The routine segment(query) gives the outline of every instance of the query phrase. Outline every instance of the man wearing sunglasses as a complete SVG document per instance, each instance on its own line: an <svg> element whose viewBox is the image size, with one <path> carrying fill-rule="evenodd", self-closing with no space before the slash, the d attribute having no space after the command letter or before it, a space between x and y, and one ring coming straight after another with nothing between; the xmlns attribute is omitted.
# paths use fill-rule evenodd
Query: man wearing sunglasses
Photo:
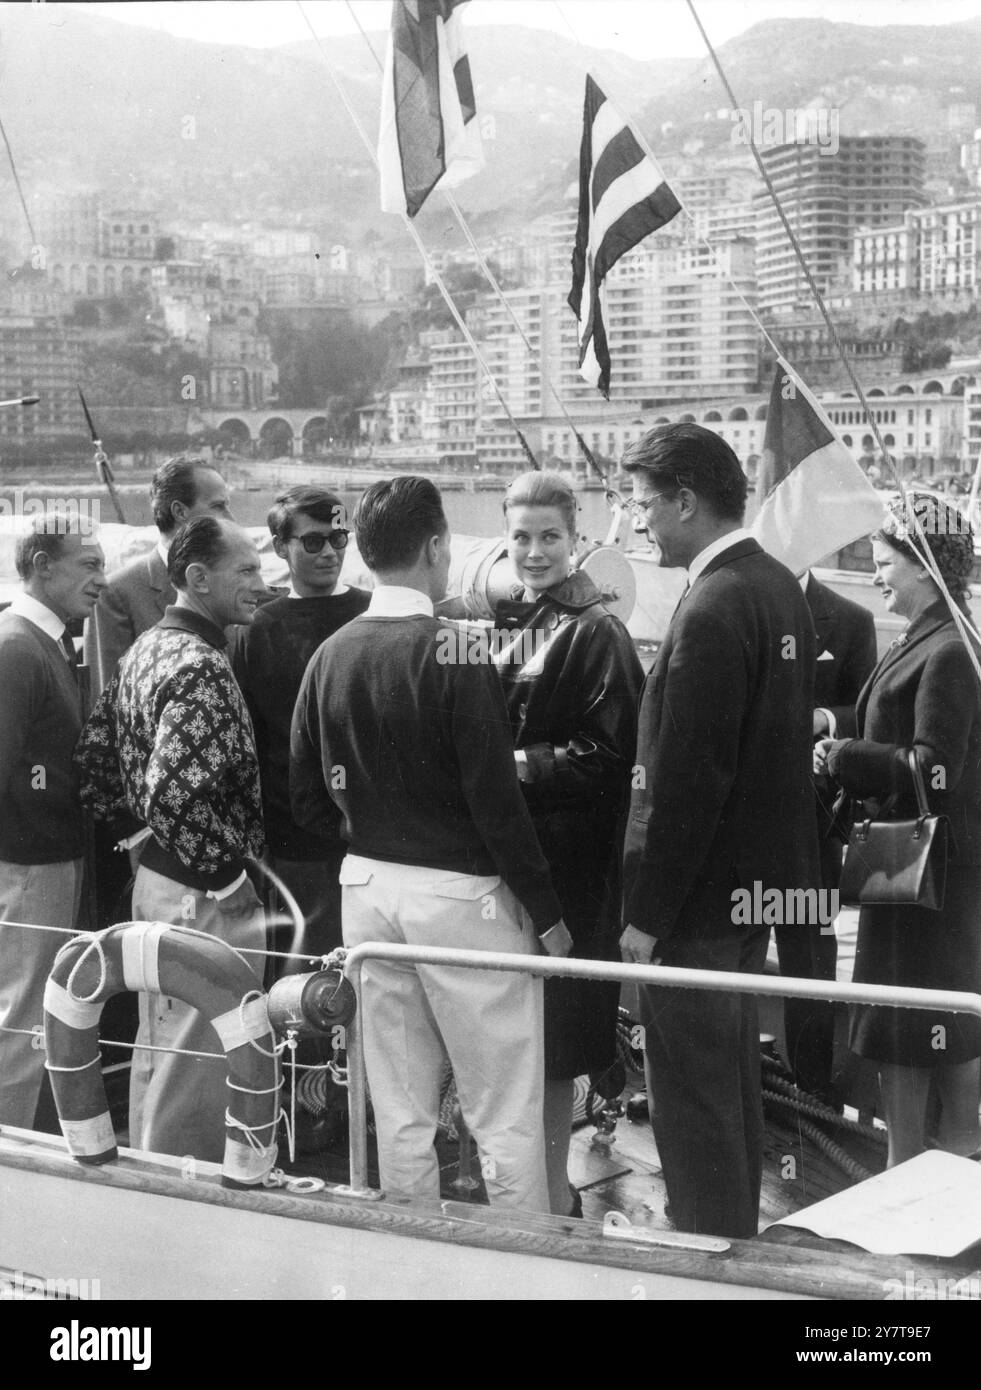
<svg viewBox="0 0 981 1390"><path fill-rule="evenodd" d="M296 486L278 496L267 517L274 548L289 567L290 587L288 594L261 607L252 625L237 629L231 654L232 664L252 716L260 768L266 836L273 868L296 899L307 923L303 949L317 955L341 944L339 868L345 850L340 838L340 817L316 827L301 828L291 816L289 792L289 758L290 728L297 692L310 657L325 640L368 607L369 593L343 584L341 573L348 537L344 505L337 496L320 488ZM291 930L283 941L271 940L272 949L289 949Z"/></svg>

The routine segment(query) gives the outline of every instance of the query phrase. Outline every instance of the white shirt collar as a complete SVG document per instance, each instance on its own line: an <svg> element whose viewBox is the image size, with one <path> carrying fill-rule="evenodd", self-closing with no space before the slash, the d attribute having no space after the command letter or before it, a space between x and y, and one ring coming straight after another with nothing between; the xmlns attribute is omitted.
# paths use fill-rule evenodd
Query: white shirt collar
<svg viewBox="0 0 981 1390"><path fill-rule="evenodd" d="M340 580L330 595L322 596L330 598L341 596L349 591L349 586ZM299 599L303 597L297 593L291 583L287 597L293 599Z"/></svg>
<svg viewBox="0 0 981 1390"><path fill-rule="evenodd" d="M403 586L379 585L372 591L368 610L361 616L372 617L405 617L419 615L434 616L434 606L432 600L421 591Z"/></svg>
<svg viewBox="0 0 981 1390"><path fill-rule="evenodd" d="M799 583L802 590L806 594L807 587L810 575L810 569L804 571L802 575L799 578Z"/></svg>
<svg viewBox="0 0 981 1390"><path fill-rule="evenodd" d="M696 555L688 567L688 585L692 586L712 560L722 553L738 543L748 539L753 539L751 532L744 528L737 528L712 542Z"/></svg>
<svg viewBox="0 0 981 1390"><path fill-rule="evenodd" d="M169 557L169 546L161 537L156 544L156 552L160 557L165 567L167 566Z"/></svg>
<svg viewBox="0 0 981 1390"><path fill-rule="evenodd" d="M30 621L59 644L67 626L52 610L29 594L22 591L15 596L10 605L10 611Z"/></svg>

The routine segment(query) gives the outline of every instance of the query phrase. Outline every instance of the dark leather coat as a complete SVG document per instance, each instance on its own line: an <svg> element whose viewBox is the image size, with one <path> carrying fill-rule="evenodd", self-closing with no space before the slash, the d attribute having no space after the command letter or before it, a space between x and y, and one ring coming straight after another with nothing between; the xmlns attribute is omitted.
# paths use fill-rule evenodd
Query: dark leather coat
<svg viewBox="0 0 981 1390"><path fill-rule="evenodd" d="M577 572L533 602L503 601L496 610L495 626L508 631L497 659L517 749L524 750L532 780L522 784L541 847L548 861L577 957L618 959L621 842L636 747L637 705L643 674L633 643L622 623L605 608L602 595L587 574ZM546 1076L570 1078L607 1068L615 1060L615 1025L619 987L574 980L546 980L545 997Z"/></svg>

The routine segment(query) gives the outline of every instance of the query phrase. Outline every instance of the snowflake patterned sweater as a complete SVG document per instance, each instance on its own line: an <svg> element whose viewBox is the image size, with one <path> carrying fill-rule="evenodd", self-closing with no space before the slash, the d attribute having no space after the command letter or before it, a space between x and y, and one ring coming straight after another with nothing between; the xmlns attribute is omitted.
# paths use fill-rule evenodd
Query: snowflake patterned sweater
<svg viewBox="0 0 981 1390"><path fill-rule="evenodd" d="M102 820L128 815L153 832L140 860L143 865L178 882L200 890L219 889L235 881L248 857L259 857L264 847L258 762L250 717L226 656L224 632L192 609L170 606L159 624L142 634L121 659L116 672L85 725L76 752L82 801Z"/></svg>

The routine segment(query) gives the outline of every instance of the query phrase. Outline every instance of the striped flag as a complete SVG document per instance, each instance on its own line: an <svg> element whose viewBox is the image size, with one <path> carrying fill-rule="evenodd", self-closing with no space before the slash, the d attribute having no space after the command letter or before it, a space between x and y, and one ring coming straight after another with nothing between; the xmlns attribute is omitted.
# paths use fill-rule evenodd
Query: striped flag
<svg viewBox="0 0 981 1390"><path fill-rule="evenodd" d="M464 49L459 10L466 0L394 0L384 75L378 152L382 210L415 217L433 188L455 186L483 167L484 159L468 58Z"/></svg>
<svg viewBox="0 0 981 1390"><path fill-rule="evenodd" d="M655 161L644 151L633 132L608 101L592 77L587 75L580 163L579 215L575 246L572 257L573 282L568 301L578 320L580 374L608 398L611 365L603 317L603 280L617 260L649 234L669 222L681 208Z"/></svg>
<svg viewBox="0 0 981 1390"><path fill-rule="evenodd" d="M768 410L762 457L757 478L757 513L751 530L764 549L799 575L812 565L882 525L886 505L836 434L822 407L785 360L778 358Z"/></svg>

